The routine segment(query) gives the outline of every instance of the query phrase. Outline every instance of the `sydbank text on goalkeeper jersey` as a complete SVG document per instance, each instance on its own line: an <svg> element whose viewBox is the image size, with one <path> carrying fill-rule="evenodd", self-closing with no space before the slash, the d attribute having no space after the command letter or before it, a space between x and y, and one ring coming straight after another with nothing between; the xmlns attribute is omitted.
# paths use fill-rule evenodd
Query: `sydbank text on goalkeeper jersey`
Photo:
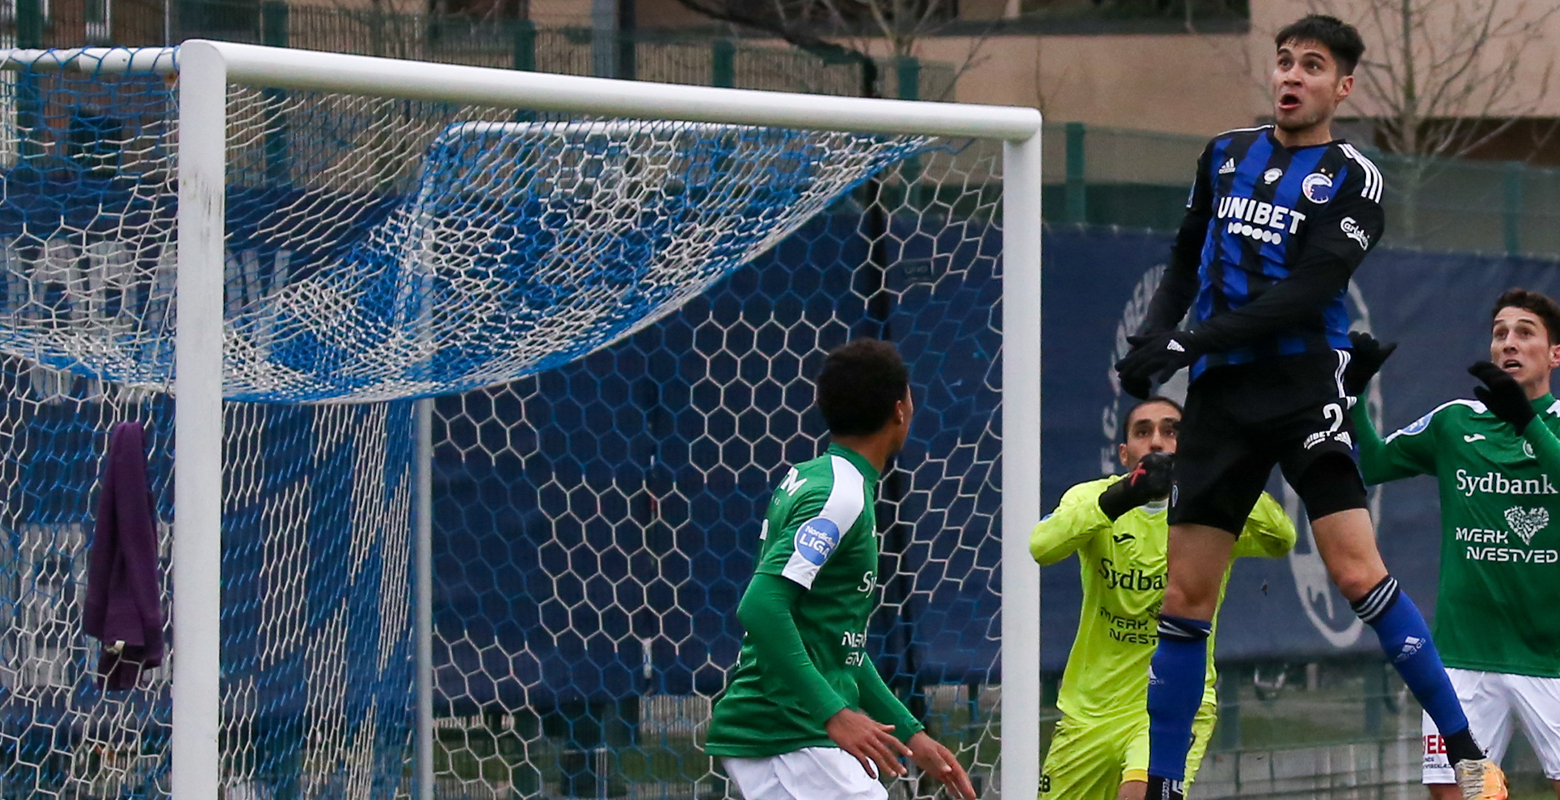
<svg viewBox="0 0 1560 800"><path fill-rule="evenodd" d="M1083 601L1077 633L1067 662L1058 699L1058 708L1071 719L1096 720L1147 715L1147 673L1157 643L1156 626L1166 584L1167 516L1163 503L1130 510L1112 523L1099 507L1099 496L1121 476L1112 476L1074 486L1065 493L1055 511L1045 517L1031 533L1030 552L1042 564L1056 563L1076 550L1080 560ZM1297 531L1279 504L1264 492L1254 508L1237 541L1233 556L1283 556L1294 546ZM1209 637L1206 700L1214 700L1213 636ZM1222 604L1228 571L1221 580L1219 604Z"/></svg>
<svg viewBox="0 0 1560 800"><path fill-rule="evenodd" d="M1475 400L1454 400L1387 437L1381 449L1361 446L1361 465L1368 482L1376 483L1419 474L1437 476L1442 519L1439 588L1432 635L1447 667L1546 677L1560 677L1560 476L1543 470L1530 443ZM1552 433L1560 433L1560 404L1548 394L1532 402L1538 416L1531 425L1541 424Z"/></svg>
<svg viewBox="0 0 1560 800"><path fill-rule="evenodd" d="M866 659L866 626L877 601L876 582L879 554L874 511L875 486L880 474L862 456L847 448L832 444L823 455L793 467L774 492L763 523L755 573L781 576L806 588L792 610L807 656L850 709L859 707L860 693L854 672ZM767 676L746 634L738 661L725 691L715 705L705 750L713 756L765 757L809 747L837 747L826 733L823 720L812 719L787 685Z"/></svg>
<svg viewBox="0 0 1560 800"><path fill-rule="evenodd" d="M1378 242L1384 230L1381 172L1365 157L1343 139L1315 146L1286 148L1274 137L1272 126L1226 132L1210 140L1199 160L1196 179L1188 203L1188 216L1208 221L1198 268L1198 288L1193 307L1197 323L1245 307L1289 274L1296 259L1316 248L1343 259L1352 271ZM1349 348L1349 320L1342 291L1321 312L1251 344L1227 351L1208 353L1194 365L1194 375L1211 366L1245 363L1260 358Z"/></svg>

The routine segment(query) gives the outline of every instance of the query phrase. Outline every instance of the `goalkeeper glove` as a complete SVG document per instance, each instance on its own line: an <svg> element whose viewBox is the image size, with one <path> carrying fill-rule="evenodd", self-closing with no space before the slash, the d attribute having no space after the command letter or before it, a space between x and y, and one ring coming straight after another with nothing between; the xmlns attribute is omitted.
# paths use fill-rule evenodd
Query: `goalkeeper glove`
<svg viewBox="0 0 1560 800"><path fill-rule="evenodd" d="M1125 513L1146 503L1166 497L1171 492L1173 457L1170 453L1156 452L1144 456L1130 473L1106 489L1099 498L1098 503L1101 510L1113 522Z"/></svg>
<svg viewBox="0 0 1560 800"><path fill-rule="evenodd" d="M1134 347L1127 355L1115 364L1123 389L1133 396L1143 400L1147 398L1151 380L1163 382L1180 369L1194 362L1201 355L1192 344L1190 335L1183 331L1169 331L1156 335L1141 335L1128 337L1127 342Z"/></svg>
<svg viewBox="0 0 1560 800"><path fill-rule="evenodd" d="M1474 394L1496 417L1512 425L1520 437L1526 427L1536 416L1531 404L1517 380L1499 367L1489 361L1480 361L1469 367L1468 372L1485 384L1474 388Z"/></svg>
<svg viewBox="0 0 1560 800"><path fill-rule="evenodd" d="M1384 363L1396 349L1397 343L1384 344L1368 333L1356 331L1349 334L1352 352L1352 356L1344 371L1344 386L1348 395L1358 397L1364 393L1370 381L1378 372Z"/></svg>

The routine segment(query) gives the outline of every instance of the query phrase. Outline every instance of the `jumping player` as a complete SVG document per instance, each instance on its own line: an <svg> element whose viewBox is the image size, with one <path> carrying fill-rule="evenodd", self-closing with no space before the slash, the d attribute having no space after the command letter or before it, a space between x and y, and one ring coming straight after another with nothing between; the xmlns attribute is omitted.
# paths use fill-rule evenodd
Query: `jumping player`
<svg viewBox="0 0 1560 800"><path fill-rule="evenodd" d="M1333 581L1363 621L1370 625L1405 682L1442 732L1465 799L1500 800L1506 797L1504 776L1477 746L1421 614L1388 573L1379 555L1353 448L1354 433L1342 379L1350 358L1345 294L1350 276L1383 235L1382 175L1356 148L1331 136L1331 119L1354 85L1352 73L1365 48L1356 29L1332 17L1312 14L1286 27L1275 36L1274 124L1218 135L1205 148L1172 257L1132 351L1116 365L1125 391L1143 397L1154 379L1186 366L1192 368L1169 518L1168 581L1148 690L1150 725L1149 798L1183 798L1182 779L1206 669L1206 647L1220 586L1238 535L1275 463L1305 504L1318 550ZM1190 330L1175 329L1190 306L1195 311Z"/></svg>
<svg viewBox="0 0 1560 800"><path fill-rule="evenodd" d="M861 339L832 350L816 382L818 404L833 440L822 456L794 466L776 489L762 525L755 573L736 610L745 632L737 664L726 689L715 705L705 750L723 758L726 771L746 800L887 800L878 774L905 775L898 757L907 756L959 798L976 798L968 775L949 750L932 739L886 685L865 652L867 622L875 607L879 551L874 512L875 486L887 461L903 447L913 411L906 368L892 344Z"/></svg>
<svg viewBox="0 0 1560 800"><path fill-rule="evenodd" d="M1560 306L1543 294L1514 288L1499 297L1492 312L1491 360L1469 369L1486 384L1475 389L1476 400L1452 400L1381 441L1361 403L1355 406L1362 472L1369 485L1421 474L1437 475L1442 519L1440 574L1434 633L1449 675L1477 737L1498 762L1510 741L1514 713L1560 797L1560 613L1560 583L1555 574L1560 552L1560 404L1550 392L1551 373L1560 363ZM1458 797L1443 738L1431 719L1425 717L1423 780L1435 800ZM1371 339L1356 334L1356 354L1392 352ZM1385 360L1385 354L1365 358L1373 367Z"/></svg>
<svg viewBox="0 0 1560 800"><path fill-rule="evenodd" d="M1129 410L1117 454L1127 473L1082 483L1065 492L1056 510L1040 521L1031 534L1030 552L1041 565L1056 563L1074 551L1078 554L1084 595L1079 624L1057 702L1063 715L1056 728L1041 779L1041 800L1142 800L1145 794L1148 762L1148 718L1145 711L1146 673L1155 645L1155 619L1163 598L1170 475L1183 410L1170 399L1154 396ZM1243 530L1233 556L1282 556L1293 547L1297 531L1276 500L1263 493ZM1194 727L1195 738L1186 764L1186 783L1190 786L1217 720L1216 674L1210 659L1201 706ZM1212 653L1213 636L1206 643Z"/></svg>

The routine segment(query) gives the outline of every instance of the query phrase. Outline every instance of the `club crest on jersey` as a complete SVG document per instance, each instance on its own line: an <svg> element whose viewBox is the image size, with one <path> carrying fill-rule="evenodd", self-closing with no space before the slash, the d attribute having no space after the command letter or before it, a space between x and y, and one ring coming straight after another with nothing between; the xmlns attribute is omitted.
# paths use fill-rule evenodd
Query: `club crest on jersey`
<svg viewBox="0 0 1560 800"><path fill-rule="evenodd" d="M1272 184L1283 176L1283 170L1275 167L1268 170L1263 174L1263 180L1265 184Z"/></svg>
<svg viewBox="0 0 1560 800"><path fill-rule="evenodd" d="M1541 507L1533 508L1511 507L1506 510L1504 516L1513 533L1517 534L1522 540L1525 545L1531 544L1533 537L1547 526L1550 520L1548 509Z"/></svg>
<svg viewBox="0 0 1560 800"><path fill-rule="evenodd" d="M1334 185L1331 177L1322 173L1311 173L1302 180L1302 192L1307 199L1316 204L1324 204L1330 201L1334 193Z"/></svg>
<svg viewBox="0 0 1560 800"><path fill-rule="evenodd" d="M821 567L840 543L840 532L836 524L827 518L819 517L803 523L796 532L794 542L796 552L809 563Z"/></svg>

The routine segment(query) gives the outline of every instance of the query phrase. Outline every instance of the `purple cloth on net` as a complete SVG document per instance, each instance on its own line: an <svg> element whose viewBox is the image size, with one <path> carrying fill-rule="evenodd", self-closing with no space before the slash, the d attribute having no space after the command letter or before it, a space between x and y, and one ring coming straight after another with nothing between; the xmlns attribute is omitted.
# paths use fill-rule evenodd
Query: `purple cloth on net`
<svg viewBox="0 0 1560 800"><path fill-rule="evenodd" d="M107 457L103 466L95 531L90 545L86 596L83 613L85 633L98 639L101 646L97 679L105 690L133 689L141 670L160 666L164 657L164 620L160 602L158 543L154 501L149 487L144 428L140 422L121 422L111 430Z"/></svg>

